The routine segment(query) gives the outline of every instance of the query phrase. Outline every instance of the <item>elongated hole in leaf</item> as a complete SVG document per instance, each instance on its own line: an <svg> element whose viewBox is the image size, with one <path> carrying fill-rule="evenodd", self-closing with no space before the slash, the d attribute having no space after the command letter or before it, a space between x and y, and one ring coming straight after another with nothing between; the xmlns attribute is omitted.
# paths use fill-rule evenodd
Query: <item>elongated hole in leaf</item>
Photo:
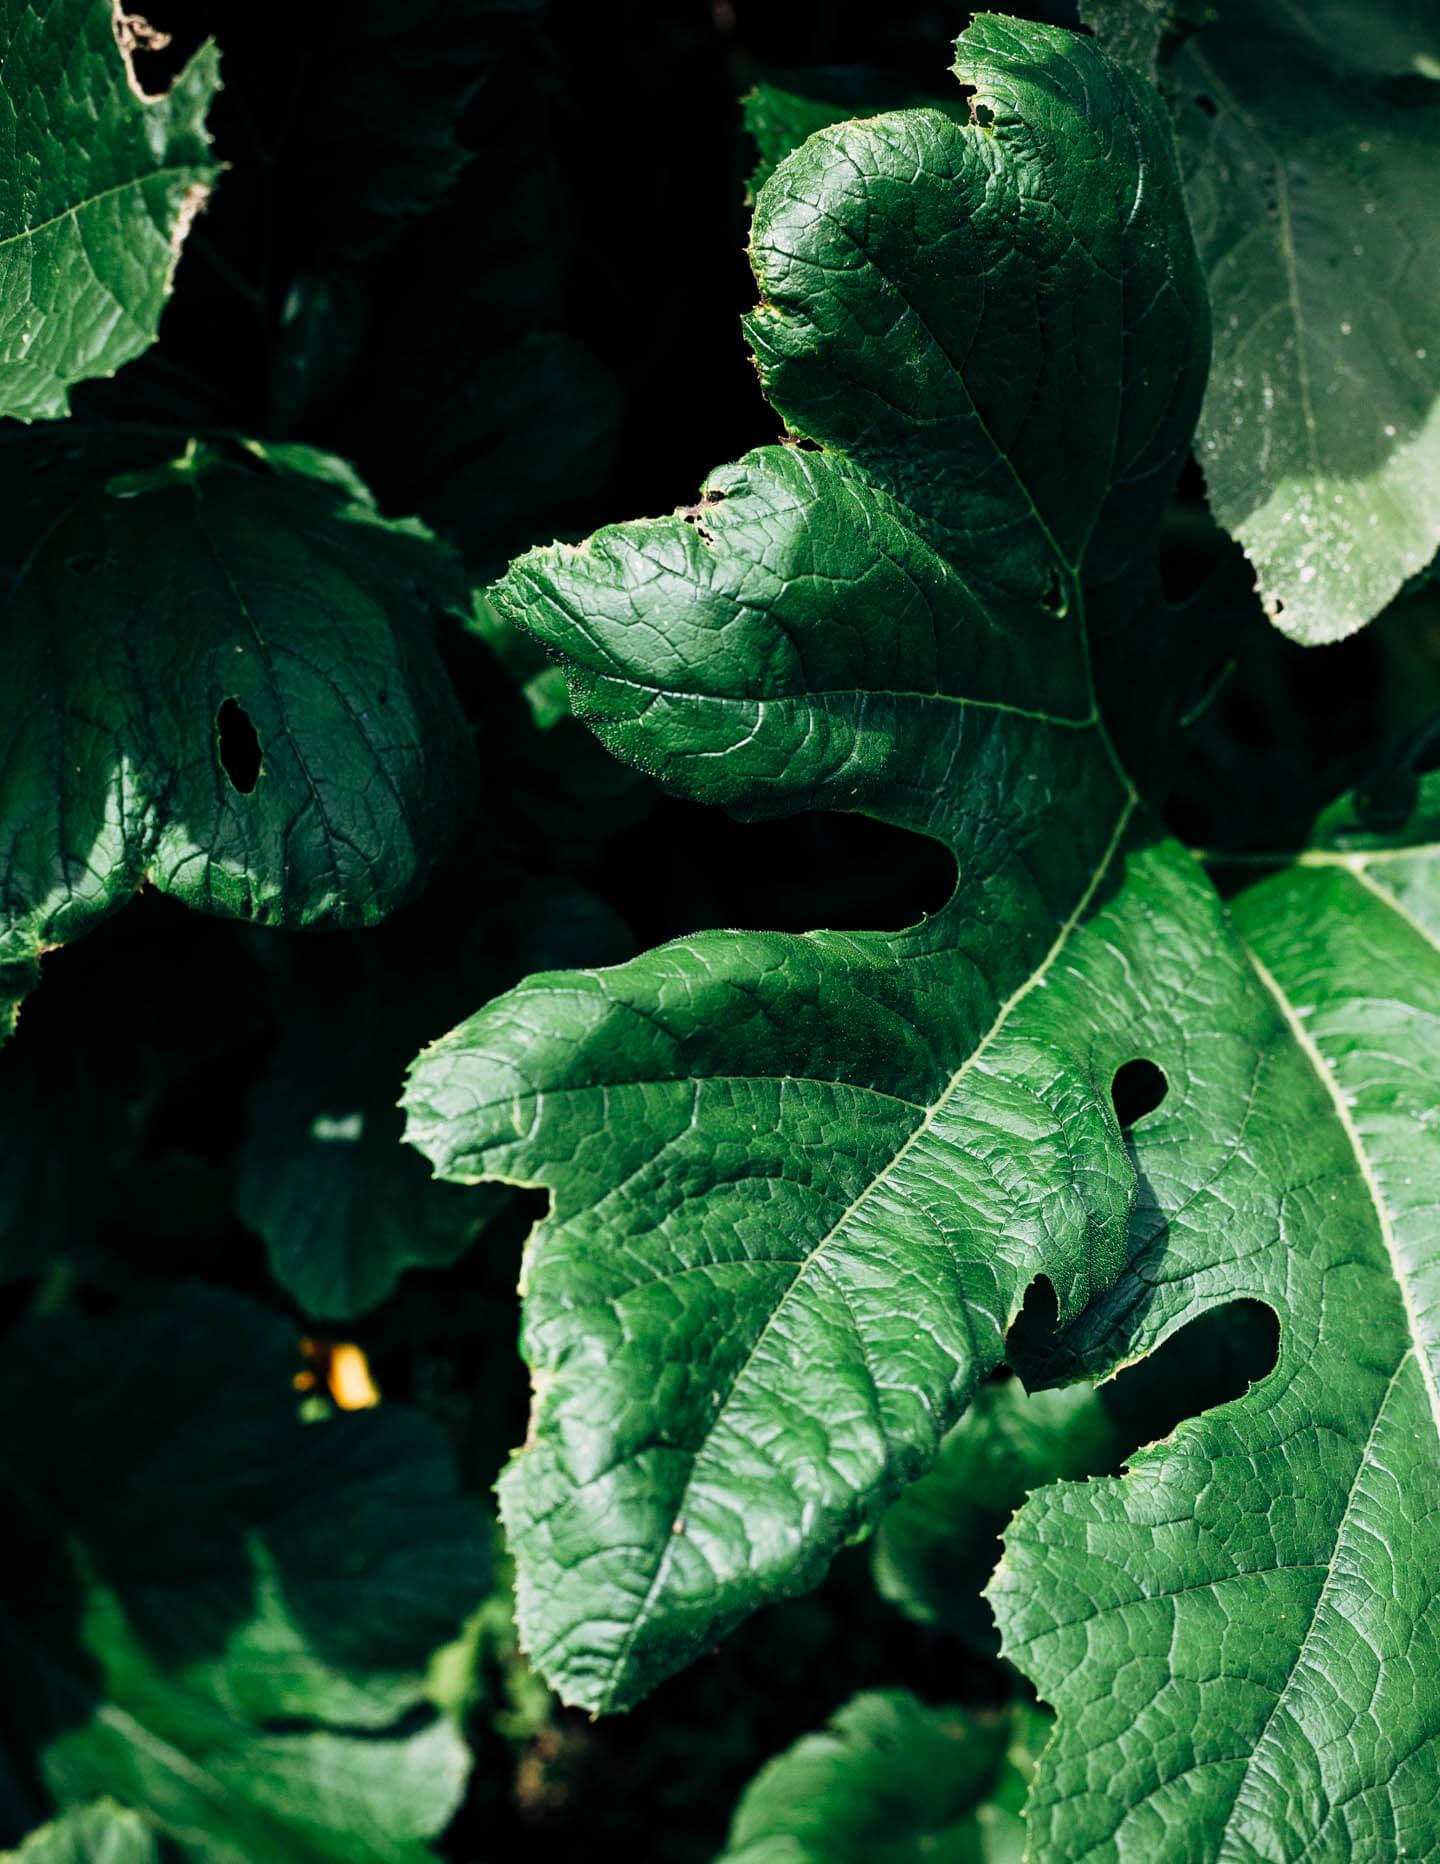
<svg viewBox="0 0 1440 1864"><path fill-rule="evenodd" d="M1136 1058L1125 1063L1117 1070L1112 1082L1111 1096L1118 1123L1124 1131L1160 1106L1168 1091L1168 1080L1157 1064L1147 1058Z"/></svg>
<svg viewBox="0 0 1440 1864"><path fill-rule="evenodd" d="M1204 93L1198 93L1194 99L1195 105L1201 112L1212 119L1218 116L1219 112L1218 105L1214 98Z"/></svg>
<svg viewBox="0 0 1440 1864"><path fill-rule="evenodd" d="M1166 1437L1184 1420L1236 1400L1275 1370L1279 1355L1280 1336L1278 1316L1268 1304L1244 1297L1202 1314L1170 1336L1156 1351L1124 1370L1099 1390L1127 1453L1142 1444Z"/></svg>
<svg viewBox="0 0 1440 1864"><path fill-rule="evenodd" d="M261 773L261 749L258 734L249 716L234 698L226 698L217 715L217 751L221 766L233 787L242 794L250 794L255 788Z"/></svg>
<svg viewBox="0 0 1440 1864"><path fill-rule="evenodd" d="M639 824L615 837L607 850L604 880L643 946L721 923L740 930L807 932L814 929L886 931L905 929L944 907L956 888L957 870L953 851L936 839L856 813L817 812L747 823L705 805L666 798Z"/></svg>

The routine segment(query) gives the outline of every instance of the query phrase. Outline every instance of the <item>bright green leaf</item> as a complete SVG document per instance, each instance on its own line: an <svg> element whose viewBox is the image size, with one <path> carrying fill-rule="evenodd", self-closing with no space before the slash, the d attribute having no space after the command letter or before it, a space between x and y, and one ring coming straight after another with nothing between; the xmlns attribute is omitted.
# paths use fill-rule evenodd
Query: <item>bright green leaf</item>
<svg viewBox="0 0 1440 1864"><path fill-rule="evenodd" d="M108 1800L99 1800L76 1808L29 1835L19 1849L0 1854L0 1864L157 1864L158 1851L154 1832L139 1815Z"/></svg>
<svg viewBox="0 0 1440 1864"><path fill-rule="evenodd" d="M1196 1314L1241 1296L1268 1303L1280 1318L1278 1367L1251 1392L1135 1456L1128 1477L1042 1490L1018 1516L990 1594L1010 1653L1061 1715L1029 1812L1036 1860L1322 1860L1360 1864L1435 1857L1440 1841L1440 1605L1431 1579L1440 1560L1440 1358L1435 1318L1440 1282L1434 1215L1440 1180L1435 1134L1440 1092L1440 779L1431 776L1404 832L1371 833L1348 801L1329 814L1321 842L1239 897L1231 908L1252 955L1253 985L1233 999L1233 1035L1211 1037L1203 1062L1190 1043L1194 1097L1175 1095L1133 1134L1143 1185L1131 1271L1068 1336L1070 1367L1098 1367L1148 1350ZM1212 1138L1208 1158L1192 1142L1200 1120Z"/></svg>
<svg viewBox="0 0 1440 1864"><path fill-rule="evenodd" d="M154 1297L104 1320L36 1320L8 1340L0 1390L6 1452L0 1471L10 1526L0 1727L64 1808L107 1793L138 1808L189 1857L211 1864L419 1864L463 1791L464 1745L448 1721L422 1718L427 1660L487 1589L484 1523L456 1494L454 1468L438 1427L396 1407L301 1424L291 1377L301 1364L293 1326L237 1297L199 1286Z"/></svg>
<svg viewBox="0 0 1440 1864"><path fill-rule="evenodd" d="M735 1813L726 1848L717 1864L909 1864L1022 1864L1025 1834L1020 1805L1048 1719L1025 1708L986 1718L955 1708L929 1707L904 1690L859 1694L834 1716L827 1731L807 1736L765 1768L748 1787Z"/></svg>
<svg viewBox="0 0 1440 1864"><path fill-rule="evenodd" d="M215 46L203 46L163 96L147 95L135 77L131 53L147 44L151 29L113 0L5 0L0 9L0 414L27 420L65 415L73 383L114 372L153 343L184 240L220 172L204 128L206 112L220 84Z"/></svg>
<svg viewBox="0 0 1440 1864"><path fill-rule="evenodd" d="M10 495L0 525L0 558L9 568L0 625L7 674L0 702L0 965L20 965L87 930L147 882L203 910L280 926L370 925L418 888L454 831L468 800L471 748L435 642L436 613L464 596L459 566L415 525L382 521L347 468L307 449L223 450L170 437L65 431L14 438L4 461Z"/></svg>
<svg viewBox="0 0 1440 1864"><path fill-rule="evenodd" d="M1145 66L1168 10L1203 23L1163 51L1157 76L1172 98L1190 209L1214 307L1215 355L1197 443L1213 511L1249 554L1268 610L1286 633L1307 644L1340 639L1376 615L1440 545L1440 349L1433 310L1440 297L1440 247L1425 235L1440 188L1440 84L1440 14L1421 0L1300 8L1285 0L1240 0L1171 9L1130 0L1095 0L1086 10L1106 45Z"/></svg>
<svg viewBox="0 0 1440 1864"><path fill-rule="evenodd" d="M1204 302L1159 100L1085 41L1052 29L985 17L959 40L958 75L977 88L975 122L923 109L824 130L780 166L760 197L751 248L763 301L748 325L769 393L793 430L819 445L767 447L714 474L696 508L523 557L490 598L566 664L574 706L610 748L686 794L757 816L811 808L854 808L941 839L958 857L960 882L941 913L899 934L700 934L608 971L534 978L424 1052L407 1091L411 1135L446 1177L545 1184L554 1202L527 1255L525 1344L537 1387L530 1440L501 1483L526 1650L563 1694L597 1709L630 1703L764 1601L800 1590L919 1473L995 1362L1028 1283L1044 1273L1072 1315L1119 1271L1134 1182L1108 1096L1134 1030L1111 1036L1115 967L1204 994L1219 925L1214 897L1177 850L1140 851L1149 834L1097 713L1085 621L1127 589L1166 625L1147 559L1153 527L1188 442L1208 350Z"/></svg>

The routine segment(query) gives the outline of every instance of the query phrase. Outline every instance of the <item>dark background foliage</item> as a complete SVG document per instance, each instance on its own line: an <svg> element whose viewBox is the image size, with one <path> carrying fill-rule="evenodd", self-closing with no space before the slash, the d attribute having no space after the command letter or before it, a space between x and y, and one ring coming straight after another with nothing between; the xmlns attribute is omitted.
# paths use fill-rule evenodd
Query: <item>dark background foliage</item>
<svg viewBox="0 0 1440 1864"><path fill-rule="evenodd" d="M189 244L158 348L115 378L76 393L81 421L156 420L306 440L352 457L389 512L419 511L484 575L532 543L688 503L710 467L778 436L739 331L754 291L744 256L753 152L737 100L757 80L942 92L965 8L939 0L533 0L423 0L269 9L229 0L151 0L150 18L176 35L147 76L155 84L207 34L221 45L225 86L212 117L217 153L232 166ZM601 960L701 926L900 926L944 901L953 875L930 843L855 817L808 817L746 828L613 769L570 720L536 743L511 682L480 643L456 632L452 669L490 767L485 803L429 894L382 931L293 940L199 917L153 896L48 964L12 1053L63 1111L9 1200L34 1216L36 1272L4 1291L11 1318L53 1293L55 1255L80 1304L99 1311L146 1282L194 1274L286 1306L259 1239L236 1214L237 1161L293 1004L339 1019L379 953L390 994L427 970L447 977L396 1040L395 1090L405 1055L519 975L515 901L590 890L606 907L569 936L564 961ZM1000 1702L1013 1686L997 1660L903 1619L876 1596L857 1548L813 1597L768 1612L630 1716L597 1724L565 1711L520 1736L477 1713L474 1787L445 1844L453 1858L556 1860L607 1843L662 1864L712 1855L739 1790L763 1759L822 1721L857 1687L906 1684L933 1701ZM1281 640L1260 615L1239 556L1210 523L1193 468L1166 529L1166 589L1178 603L1204 588L1225 674L1190 728L1167 808L1189 842L1223 850L1274 844L1337 790L1370 774L1373 745L1401 743L1434 676L1403 627L1381 624L1340 647L1306 651ZM516 1263L534 1200L517 1195L453 1267L416 1271L348 1330L367 1347L383 1390L438 1414L482 1494L525 1427L526 1381L514 1348ZM442 892L445 919L475 932L475 948L437 956L431 931ZM1243 1388L1249 1367L1217 1363L1187 1409ZM1073 24L1060 3L1008 9Z"/></svg>

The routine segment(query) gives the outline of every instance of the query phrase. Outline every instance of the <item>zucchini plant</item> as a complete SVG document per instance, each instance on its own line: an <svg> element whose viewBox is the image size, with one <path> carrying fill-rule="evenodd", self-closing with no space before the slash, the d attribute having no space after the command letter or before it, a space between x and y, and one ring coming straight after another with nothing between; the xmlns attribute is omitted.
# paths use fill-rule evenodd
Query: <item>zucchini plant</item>
<svg viewBox="0 0 1440 1864"><path fill-rule="evenodd" d="M636 261L681 224L664 159L637 166L597 91L594 22L535 0L320 9L279 58L265 22L225 4L143 20L109 0L0 0L0 461L7 686L0 695L2 1482L18 1551L1 1612L0 1837L23 1860L464 1860L621 1841L661 1859L1440 1859L1440 859L1440 459L1436 452L1440 35L1427 7L1120 0L943 21L926 9L812 33L733 9L615 29L651 130L699 70L714 77L711 244L637 295ZM724 294L704 324L754 151L744 361ZM737 457L687 490L700 442Z"/></svg>

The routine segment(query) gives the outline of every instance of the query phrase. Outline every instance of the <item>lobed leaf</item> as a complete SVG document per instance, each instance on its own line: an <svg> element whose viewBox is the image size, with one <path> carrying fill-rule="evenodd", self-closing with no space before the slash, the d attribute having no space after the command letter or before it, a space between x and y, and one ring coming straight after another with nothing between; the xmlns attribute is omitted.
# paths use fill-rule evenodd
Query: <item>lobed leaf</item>
<svg viewBox="0 0 1440 1864"><path fill-rule="evenodd" d="M115 0L5 0L0 9L0 414L28 420L66 415L69 388L83 379L110 374L153 344L184 241L220 173L203 124L220 79L214 44L202 46L164 95L148 95L135 75L134 51L165 38Z"/></svg>
<svg viewBox="0 0 1440 1864"><path fill-rule="evenodd" d="M1321 841L1233 902L1252 977L1235 979L1233 1068L1216 1068L1228 1044L1217 1038L1201 1085L1218 1151L1205 1162L1185 1132L1200 1107L1164 1107L1134 1131L1142 1195L1131 1269L1070 1335L1056 1370L1095 1368L1149 1350L1194 1315L1240 1296L1268 1303L1280 1318L1277 1369L1244 1398L1200 1418L1134 1458L1127 1477L1041 1491L1018 1515L990 1592L1009 1652L1061 1714L1027 1814L1037 1859L1347 1860L1354 1864L1434 1856L1440 1760L1440 1609L1428 1578L1440 1554L1440 1360L1435 1317L1440 1288L1434 1217L1440 1182L1434 1111L1440 1100L1440 869L1433 837L1440 785L1432 775L1405 831L1369 832L1349 802L1330 812Z"/></svg>
<svg viewBox="0 0 1440 1864"><path fill-rule="evenodd" d="M567 669L573 707L609 748L683 793L755 816L809 808L854 808L939 839L956 854L960 879L943 911L900 934L699 934L609 970L532 978L423 1053L406 1092L411 1135L446 1177L546 1185L553 1205L527 1253L525 1343L537 1390L530 1437L501 1482L526 1649L564 1695L599 1710L630 1703L764 1601L805 1588L926 1464L993 1364L1030 1281L1045 1274L1072 1316L1120 1271L1134 1180L1109 1100L1110 1078L1134 1053L1107 1000L1142 978L1204 1004L1219 930L1215 902L1190 862L1152 840L1100 718L1090 677L1085 606L1126 585L1164 627L1149 537L1187 445L1208 351L1204 301L1158 99L1088 43L1054 29L983 17L959 40L957 73L975 89L974 121L923 109L824 130L781 165L759 198L751 250L762 299L748 327L769 395L803 445L764 448L712 476L697 508L525 556L489 596L503 618L529 626Z"/></svg>

